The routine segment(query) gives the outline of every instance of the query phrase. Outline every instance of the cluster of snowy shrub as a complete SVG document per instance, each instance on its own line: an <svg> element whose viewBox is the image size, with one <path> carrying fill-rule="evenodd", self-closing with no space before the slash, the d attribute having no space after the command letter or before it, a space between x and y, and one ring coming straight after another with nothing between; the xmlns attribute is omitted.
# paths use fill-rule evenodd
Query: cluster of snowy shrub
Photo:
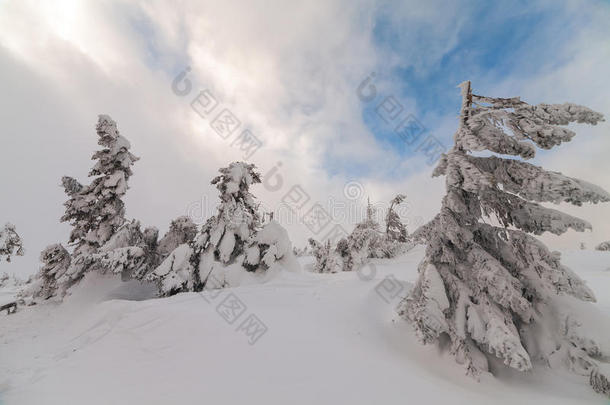
<svg viewBox="0 0 610 405"><path fill-rule="evenodd" d="M511 367L521 371L531 370L533 361L539 361L551 366L563 364L574 372L588 376L591 385L598 392L610 395L607 366L601 363L610 358L601 345L589 338L558 295L569 295L583 301L595 301L594 294L576 274L561 264L559 253L549 251L546 246L528 233L539 234L546 232L561 234L570 228L579 231L592 228L588 222L538 204L542 202L582 204L610 201L610 195L598 186L532 165L521 160L475 153L484 151L530 159L535 155L535 145L546 150L572 139L574 132L561 126L573 122L595 124L603 119L602 115L587 108L572 104L531 106L517 98L505 99L479 96L471 93L470 82L461 84L463 99L459 127L455 135L455 145L440 161L432 175L446 175L446 193L440 213L430 222L419 229L413 237L427 242L426 256L420 265L417 284L401 304L399 311L413 326L424 343L448 341L457 361L465 366L469 374L476 375L489 370L488 363L495 356Z"/></svg>
<svg viewBox="0 0 610 405"><path fill-rule="evenodd" d="M395 209L397 205L403 202L406 197L399 193L391 202L386 217L386 231L382 232L379 223L375 220L374 211L369 201L367 208L366 218L354 228L351 234L337 242L336 246L332 246L330 239L323 244L311 238L309 242L315 259L314 272L323 273L334 273L342 271L350 271L359 270L370 258L391 258L406 251L410 246L406 229Z"/></svg>
<svg viewBox="0 0 610 405"><path fill-rule="evenodd" d="M62 177L62 184L69 198L65 204L65 213L61 219L72 226L68 249L61 244L50 245L41 252L40 259L43 265L37 275L30 280L22 295L37 300L62 297L90 271L119 274L124 280L132 279L152 281L158 284L162 296L184 291L199 291L205 288L215 288L240 283L236 273L245 272L262 273L291 251L292 247L285 230L275 221L262 224L254 197L249 191L250 185L261 182L254 165L238 162L220 170L221 175L212 180L220 192L220 204L217 215L209 219L199 232L189 217L179 217L171 222L168 232L159 241L157 228L152 227L142 228L138 220L126 220L122 198L127 191L133 164L139 159L130 152L130 143L120 134L114 121L106 115L100 115L96 128L98 143L102 148L91 157L96 162L89 174L93 179L90 185L82 185L72 177ZM21 253L20 241L11 225L7 225L0 235L0 241L4 242L0 254L11 254L14 249ZM218 282L207 283L209 278Z"/></svg>

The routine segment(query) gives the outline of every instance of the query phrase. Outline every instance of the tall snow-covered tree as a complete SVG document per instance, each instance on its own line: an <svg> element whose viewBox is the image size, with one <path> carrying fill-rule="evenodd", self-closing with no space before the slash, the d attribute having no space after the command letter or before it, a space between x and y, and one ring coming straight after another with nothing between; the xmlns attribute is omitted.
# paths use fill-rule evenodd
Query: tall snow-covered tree
<svg viewBox="0 0 610 405"><path fill-rule="evenodd" d="M604 358L598 345L582 336L565 312L558 295L568 295L584 301L595 301L593 293L578 276L560 262L559 254L550 252L542 242L527 233L539 234L549 232L559 235L570 228L579 231L592 228L588 222L538 204L567 202L577 205L609 201L610 195L598 186L553 172L520 160L534 158L536 147L548 149L571 140L576 133L562 126L573 122L595 124L603 120L602 115L585 107L568 103L530 105L517 98L492 98L472 94L469 81L461 84L463 98L459 126L454 138L455 145L440 161L432 175L446 175L446 195L443 199L440 213L430 222L418 230L418 237L428 240L426 255L419 267L419 277L414 288L400 306L399 312L412 323L423 343L439 342L440 336L447 336L457 361L465 365L468 373L475 375L488 369L488 361L495 356L511 367L521 371L531 370L533 359L550 364L564 363L572 370L590 376L591 385L600 393L608 389L608 382L596 362ZM510 155L517 158L507 158L500 155Z"/></svg>
<svg viewBox="0 0 610 405"><path fill-rule="evenodd" d="M96 162L88 175L94 179L90 185L84 186L71 177L62 177L62 184L66 193L70 198L65 204L65 214L61 217L61 222L69 222L73 228L71 232L69 242L75 246L70 267L61 277L61 283L68 287L77 282L92 265L98 252L125 223L125 209L122 199L128 188L128 180L132 173L131 167L139 158L130 153L130 142L120 134L115 123L108 115L100 115L96 127L96 131L99 138L97 143L104 148L94 153L92 157Z"/></svg>
<svg viewBox="0 0 610 405"><path fill-rule="evenodd" d="M219 169L220 175L211 181L220 192L220 202L217 215L208 219L192 242L182 244L172 251L153 273L147 279L157 281L162 295L170 295L183 291L197 291L231 285L230 275L237 273L264 271L286 255L291 253L292 247L286 231L274 220L262 225L255 198L250 192L250 186L261 182L260 176L254 165L241 162L233 162L228 167Z"/></svg>
<svg viewBox="0 0 610 405"><path fill-rule="evenodd" d="M127 182L132 173L131 167L138 158L129 152L130 144L119 132L115 122L108 115L100 115L96 127L96 131L99 138L97 143L104 148L94 153L92 157L96 162L88 175L95 178L89 186L83 186L76 180L67 176L62 178L62 185L70 198L65 204L65 214L61 217L62 222L69 222L73 227L69 241L76 245L76 252L91 253L103 245L125 222L125 209L122 199L128 188Z"/></svg>
<svg viewBox="0 0 610 405"><path fill-rule="evenodd" d="M23 244L21 239L16 230L15 226L10 223L6 223L2 229L0 229L0 259L3 255L8 263L11 261L11 255L23 256L24 252Z"/></svg>
<svg viewBox="0 0 610 405"><path fill-rule="evenodd" d="M398 194L390 201L390 205L387 212L386 219L386 237L389 241L406 242L408 234L405 226L402 222L399 216L394 209L395 207L399 205L405 200L406 196L403 194Z"/></svg>

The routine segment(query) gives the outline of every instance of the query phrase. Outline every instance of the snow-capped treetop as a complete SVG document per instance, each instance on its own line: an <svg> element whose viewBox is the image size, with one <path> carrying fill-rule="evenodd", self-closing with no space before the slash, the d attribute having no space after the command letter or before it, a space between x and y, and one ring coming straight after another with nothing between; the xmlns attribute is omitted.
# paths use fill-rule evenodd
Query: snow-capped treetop
<svg viewBox="0 0 610 405"><path fill-rule="evenodd" d="M0 257L5 256L7 262L11 262L11 255L23 256L24 252L22 241L16 230L15 226L10 223L6 223L2 229L0 229Z"/></svg>
<svg viewBox="0 0 610 405"><path fill-rule="evenodd" d="M131 168L135 161L140 159L129 152L131 146L128 140L121 135L118 130L115 121L107 115L99 115L96 131L99 138L97 143L105 148L94 153L92 159L98 160L90 172L89 176L96 176L101 174L117 176L116 172L124 172L124 182L133 174ZM118 190L116 194L121 194Z"/></svg>
<svg viewBox="0 0 610 405"><path fill-rule="evenodd" d="M222 201L226 201L231 198L236 199L243 199L245 203L252 203L251 196L249 192L249 188L252 184L261 183L260 175L255 169L255 165L242 162L233 162L228 167L219 169L220 175L214 178L211 183L216 185L221 194L220 197Z"/></svg>

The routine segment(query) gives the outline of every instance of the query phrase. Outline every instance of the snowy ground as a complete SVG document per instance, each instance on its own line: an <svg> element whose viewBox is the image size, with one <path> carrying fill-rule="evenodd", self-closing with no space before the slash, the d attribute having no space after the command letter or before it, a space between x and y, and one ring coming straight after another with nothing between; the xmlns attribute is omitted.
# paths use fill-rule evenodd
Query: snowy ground
<svg viewBox="0 0 610 405"><path fill-rule="evenodd" d="M0 315L0 404L199 404L372 404L418 403L487 404L491 403L548 404L604 404L609 401L591 391L584 379L564 373L541 368L528 375L504 371L496 378L483 376L480 383L468 378L452 358L433 347L420 346L407 323L396 319L393 310L398 298L416 277L416 267L424 250L417 248L403 257L375 262L376 272L370 281L371 267L364 272L329 275L287 273L266 284L223 290L217 295L188 293L165 299L143 300L152 293L149 289L106 279L88 279L62 306L52 304L23 309L14 315ZM564 254L564 261L587 280L598 296L598 307L610 317L610 252L576 251ZM236 330L251 313L267 326L267 330L252 346L246 333ZM244 313L230 325L216 310L237 297L245 307ZM398 284L389 279L379 284L388 274L403 282ZM305 268L312 259L305 258L300 260ZM124 296L139 297L139 301L127 301Z"/></svg>

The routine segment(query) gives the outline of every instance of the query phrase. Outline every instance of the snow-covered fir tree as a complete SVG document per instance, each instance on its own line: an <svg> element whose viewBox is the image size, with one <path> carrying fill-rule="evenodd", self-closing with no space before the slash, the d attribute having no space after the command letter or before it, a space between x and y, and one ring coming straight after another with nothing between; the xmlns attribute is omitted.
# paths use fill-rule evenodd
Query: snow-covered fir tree
<svg viewBox="0 0 610 405"><path fill-rule="evenodd" d="M3 256L7 262L11 262L11 256L15 255L19 256L23 256L24 252L23 244L21 239L16 230L15 226L10 223L6 223L2 229L0 229L0 260Z"/></svg>
<svg viewBox="0 0 610 405"><path fill-rule="evenodd" d="M318 273L336 273L344 270L344 258L341 254L338 247L333 247L330 240L328 240L323 244L309 237L308 241L311 247L311 251L315 259L315 261L312 271ZM343 247L346 239L341 239L337 245Z"/></svg>
<svg viewBox="0 0 610 405"><path fill-rule="evenodd" d="M83 186L76 180L67 176L62 178L63 187L70 198L65 204L65 213L60 220L68 222L73 226L69 241L76 244L76 251L80 252L84 250L88 253L94 251L103 245L125 221L124 214L125 210L122 199L128 188L127 182L132 173L131 166L139 159L129 152L130 144L119 132L115 122L108 115L100 115L96 127L96 131L99 138L97 143L104 148L94 153L92 157L96 162L88 175L95 178L89 186Z"/></svg>
<svg viewBox="0 0 610 405"><path fill-rule="evenodd" d="M390 201L390 205L387 212L386 219L386 238L390 241L403 242L401 243L407 242L407 238L408 234L405 226L402 222L399 215L396 212L394 208L399 205L405 200L406 196L403 194L398 194Z"/></svg>
<svg viewBox="0 0 610 405"><path fill-rule="evenodd" d="M40 299L45 300L55 296L62 296L64 291L58 291L62 287L57 280L60 279L69 267L71 260L69 252L60 244L53 244L45 248L40 255L40 260L43 264L38 273L30 282L21 295L24 297L31 297L34 299Z"/></svg>
<svg viewBox="0 0 610 405"><path fill-rule="evenodd" d="M190 217L186 216L180 216L172 221L168 231L158 243L157 252L160 256L162 261L164 259L181 244L188 243L192 241L197 233L197 227Z"/></svg>
<svg viewBox="0 0 610 405"><path fill-rule="evenodd" d="M472 94L469 81L461 85L463 98L459 126L454 138L456 144L440 161L432 175L445 175L447 194L443 199L440 213L429 223L418 230L418 237L428 240L426 255L420 266L418 282L399 308L399 312L412 323L423 343L440 342L442 336L447 336L457 361L465 365L468 373L475 375L488 369L488 362L495 356L511 367L521 371L531 370L533 361L541 361L549 365L564 364L573 371L589 376L591 384L598 392L608 391L608 380L597 364L604 358L599 345L587 338L563 310L559 295L568 295L584 301L595 301L593 293L578 276L560 262L558 253L552 253L537 239L529 235L550 232L558 235L570 228L580 232L592 227L587 222L538 204L568 202L579 206L585 202L596 203L610 200L610 195L595 185L515 159L498 156L480 156L483 151L529 159L535 156L535 147L549 149L573 138L575 132L562 126L573 122L595 124L603 120L602 115L585 107L567 103L530 105L517 98L492 98Z"/></svg>
<svg viewBox="0 0 610 405"><path fill-rule="evenodd" d="M130 144L119 132L115 122L108 115L100 115L96 127L98 143L103 148L93 154L92 158L96 163L88 175L94 179L90 185L84 186L71 177L62 177L62 183L66 193L70 198L65 204L65 214L61 217L62 222L69 222L73 228L71 232L69 242L75 246L70 267L61 278L62 283L72 284L80 280L95 259L90 255L96 255L101 247L108 242L117 231L125 222L125 209L122 199L128 188L128 180L132 173L131 167L138 158L129 152ZM128 256L135 252L123 252Z"/></svg>
<svg viewBox="0 0 610 405"><path fill-rule="evenodd" d="M192 242L182 244L172 251L147 279L157 281L162 295L170 295L183 291L196 291L238 284L244 272L263 272L285 256L291 254L292 247L287 233L274 219L263 225L260 218L254 196L250 192L250 186L261 182L260 176L254 165L241 162L233 162L228 167L219 169L220 175L211 180L220 193L220 202L217 215L208 219Z"/></svg>

